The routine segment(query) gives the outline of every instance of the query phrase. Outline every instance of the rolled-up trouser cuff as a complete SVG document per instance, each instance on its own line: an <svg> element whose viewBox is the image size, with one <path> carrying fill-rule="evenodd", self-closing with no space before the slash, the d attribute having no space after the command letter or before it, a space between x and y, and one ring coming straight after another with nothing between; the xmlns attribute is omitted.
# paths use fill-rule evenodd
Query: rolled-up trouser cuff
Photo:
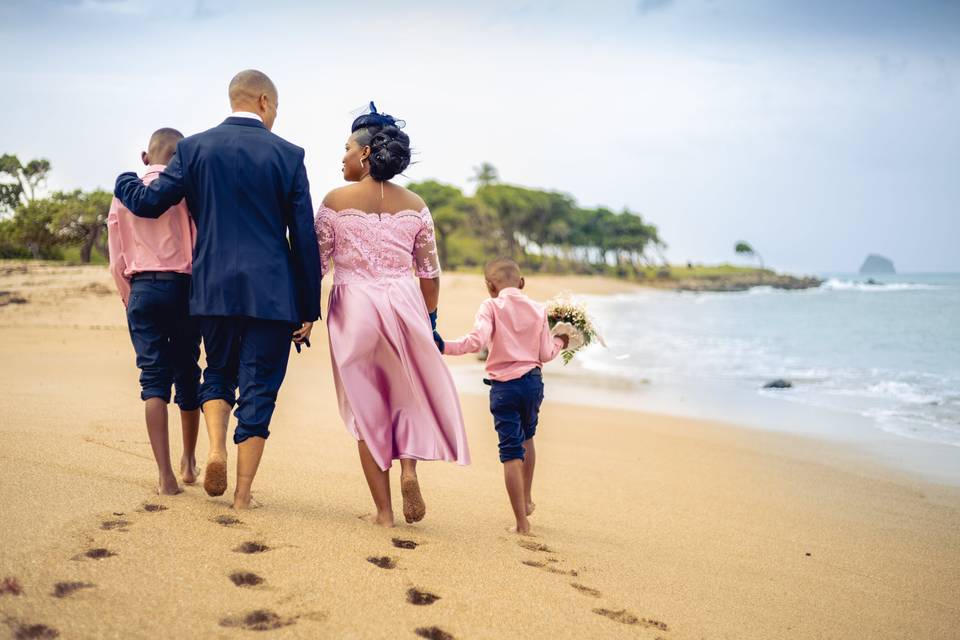
<svg viewBox="0 0 960 640"><path fill-rule="evenodd" d="M266 440L269 436L269 428L265 425L261 425L251 426L239 424L238 425L235 430L233 439L235 444L239 445L241 443L251 437L260 437Z"/></svg>
<svg viewBox="0 0 960 640"><path fill-rule="evenodd" d="M168 385L166 389L159 387L150 387L142 388L141 393L141 400L145 401L149 399L156 398L162 399L165 404L169 404L171 395L169 385Z"/></svg>
<svg viewBox="0 0 960 640"><path fill-rule="evenodd" d="M201 407L205 403L212 400L222 400L228 403L231 408L236 404L236 390L228 391L226 388L208 387L206 388L201 388L198 398L198 403Z"/></svg>

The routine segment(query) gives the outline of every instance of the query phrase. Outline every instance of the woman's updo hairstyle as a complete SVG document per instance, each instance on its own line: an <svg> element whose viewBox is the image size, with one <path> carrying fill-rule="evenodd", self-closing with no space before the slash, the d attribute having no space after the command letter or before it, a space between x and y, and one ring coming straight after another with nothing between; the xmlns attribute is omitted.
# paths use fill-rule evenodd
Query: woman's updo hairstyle
<svg viewBox="0 0 960 640"><path fill-rule="evenodd" d="M369 146L371 150L369 161L371 177L377 181L386 181L403 172L410 165L411 153L409 136L400 130L406 125L405 121L396 119L387 114L378 113L372 100L369 105L369 112L359 116L352 123L351 130L359 146Z"/></svg>

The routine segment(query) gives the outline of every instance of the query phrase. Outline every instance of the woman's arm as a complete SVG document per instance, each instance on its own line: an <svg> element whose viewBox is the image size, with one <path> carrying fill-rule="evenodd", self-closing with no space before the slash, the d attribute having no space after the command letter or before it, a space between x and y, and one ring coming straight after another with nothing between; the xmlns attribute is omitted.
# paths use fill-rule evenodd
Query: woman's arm
<svg viewBox="0 0 960 640"><path fill-rule="evenodd" d="M428 312L432 313L436 311L438 307L440 286L440 276L432 278L419 278L420 287Z"/></svg>

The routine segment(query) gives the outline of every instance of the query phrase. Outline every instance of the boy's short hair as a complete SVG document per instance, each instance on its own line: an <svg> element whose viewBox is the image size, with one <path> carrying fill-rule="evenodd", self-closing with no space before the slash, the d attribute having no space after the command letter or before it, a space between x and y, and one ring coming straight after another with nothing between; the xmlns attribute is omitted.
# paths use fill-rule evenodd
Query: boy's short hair
<svg viewBox="0 0 960 640"><path fill-rule="evenodd" d="M174 155L178 142L184 138L183 134L177 130L172 128L162 128L155 131L152 135L148 144L148 153L155 164L164 164Z"/></svg>
<svg viewBox="0 0 960 640"><path fill-rule="evenodd" d="M490 261L486 264L484 270L485 278L499 289L518 286L521 278L521 272L518 264L512 259L500 257Z"/></svg>

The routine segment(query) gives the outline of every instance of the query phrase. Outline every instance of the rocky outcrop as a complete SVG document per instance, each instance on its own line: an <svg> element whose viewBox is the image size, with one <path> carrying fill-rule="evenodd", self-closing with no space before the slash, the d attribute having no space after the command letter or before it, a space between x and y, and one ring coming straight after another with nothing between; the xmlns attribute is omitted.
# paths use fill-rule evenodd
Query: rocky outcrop
<svg viewBox="0 0 960 640"><path fill-rule="evenodd" d="M755 287L768 286L776 289L791 290L799 290L819 287L823 281L818 278L810 276L796 276L759 270L750 272L699 276L695 278L681 278L665 280L650 283L657 287L668 288L680 291L705 292L730 292L745 291Z"/></svg>
<svg viewBox="0 0 960 640"><path fill-rule="evenodd" d="M866 258L859 271L860 274L896 274L893 261L886 257L876 254L869 254Z"/></svg>
<svg viewBox="0 0 960 640"><path fill-rule="evenodd" d="M789 380L781 379L777 379L766 383L763 386L764 389L781 389L792 388L793 384Z"/></svg>

